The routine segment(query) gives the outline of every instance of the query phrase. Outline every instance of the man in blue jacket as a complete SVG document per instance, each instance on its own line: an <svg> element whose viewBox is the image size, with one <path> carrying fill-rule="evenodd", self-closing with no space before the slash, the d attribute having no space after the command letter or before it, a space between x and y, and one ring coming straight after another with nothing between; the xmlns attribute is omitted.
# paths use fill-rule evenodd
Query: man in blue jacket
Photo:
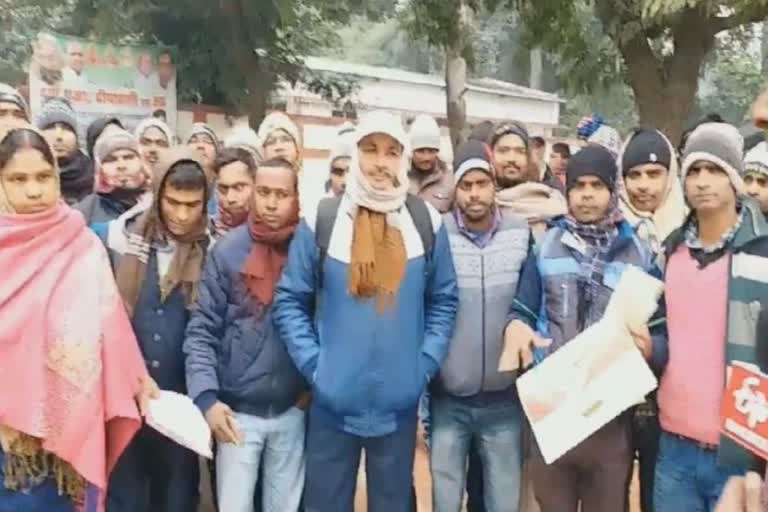
<svg viewBox="0 0 768 512"><path fill-rule="evenodd" d="M408 142L399 117L383 112L372 112L357 127L348 183L344 197L323 199L315 212L309 210L299 225L288 255L288 262L276 292L273 313L278 331L295 363L313 389L313 402L309 415L305 508L307 512L352 512L361 451L365 449L369 512L409 511L412 503L411 491L418 402L427 382L436 374L446 354L454 325L457 303L457 285L447 234L437 211L419 199L408 195Z"/></svg>
<svg viewBox="0 0 768 512"><path fill-rule="evenodd" d="M274 289L287 257L288 246L298 222L297 176L290 163L280 158L262 163L255 175L253 207L247 223L234 229L214 247L208 256L197 305L188 327L185 345L187 378L189 393L203 412L219 444L216 462L218 507L224 512L249 512L253 510L253 497L260 470L264 478L261 509L267 512L292 512L298 510L304 481L304 444L305 422L304 411L296 407L306 385L273 327L272 303Z"/></svg>
<svg viewBox="0 0 768 512"><path fill-rule="evenodd" d="M631 265L660 277L651 249L640 240L618 209L615 183L617 168L614 157L601 146L589 145L570 159L567 168L567 194L569 213L544 235L537 254L530 256L525 264L512 309L511 320L505 331L505 343L518 353L524 365L529 365L534 357L539 361L553 353L603 316L611 296L624 271ZM545 464L537 444L532 455L534 491L542 512L576 511L580 505L582 510L593 512L614 512L628 509L628 483L631 475L633 455L630 444L630 414L623 414L605 425L552 464ZM660 374L668 357L663 300L656 316L642 332L632 333L636 344L653 369Z"/></svg>

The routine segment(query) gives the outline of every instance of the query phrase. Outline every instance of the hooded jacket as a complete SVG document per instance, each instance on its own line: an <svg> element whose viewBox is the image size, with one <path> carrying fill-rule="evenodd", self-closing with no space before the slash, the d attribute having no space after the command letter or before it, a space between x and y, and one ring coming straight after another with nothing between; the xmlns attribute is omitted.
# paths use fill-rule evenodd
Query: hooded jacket
<svg viewBox="0 0 768 512"><path fill-rule="evenodd" d="M197 162L194 153L186 148L177 146L159 163L157 179L153 184L155 198L152 202L144 201L115 220L107 223L95 224L92 228L107 247L113 266L117 271L117 282L124 300L132 314L131 321L149 372L161 388L187 394L183 348L186 328L190 318L190 297L199 280L206 249L210 239L193 243L201 247L193 248L187 261L198 261L197 279L184 272L180 276L196 282L181 281L163 300L163 276L171 271L180 243L163 244L158 241L156 235L164 230L160 226L159 199L169 171L177 163L187 160ZM120 271L125 257L135 255L132 239L139 235L150 244L146 250L143 276L130 281L130 286L138 289L126 291L126 280L122 279ZM136 295L135 306L126 299L126 295ZM200 221L207 227L205 210Z"/></svg>
<svg viewBox="0 0 768 512"><path fill-rule="evenodd" d="M670 167L668 171L667 185L660 206L652 213L639 211L632 205L627 192L623 173L619 172L618 180L619 206L624 217L634 228L639 238L646 242L657 256L663 254L663 244L667 237L682 225L687 213L687 209L681 184L679 178L679 165L677 159L673 156L677 153L669 140L663 133L658 132L669 146L670 153L672 157ZM617 160L622 161L624 153L632 137L632 135L625 140Z"/></svg>

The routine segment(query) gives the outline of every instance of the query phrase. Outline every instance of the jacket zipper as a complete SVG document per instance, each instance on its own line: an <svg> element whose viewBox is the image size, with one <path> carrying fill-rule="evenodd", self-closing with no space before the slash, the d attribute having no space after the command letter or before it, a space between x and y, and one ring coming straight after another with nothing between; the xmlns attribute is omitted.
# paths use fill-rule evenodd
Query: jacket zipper
<svg viewBox="0 0 768 512"><path fill-rule="evenodd" d="M486 314L485 309L485 286L484 263L484 256L481 251L480 259L481 261L481 320L482 328L481 326L482 348L482 367L480 388L480 392L484 391L484 387L486 372L486 323L485 318Z"/></svg>

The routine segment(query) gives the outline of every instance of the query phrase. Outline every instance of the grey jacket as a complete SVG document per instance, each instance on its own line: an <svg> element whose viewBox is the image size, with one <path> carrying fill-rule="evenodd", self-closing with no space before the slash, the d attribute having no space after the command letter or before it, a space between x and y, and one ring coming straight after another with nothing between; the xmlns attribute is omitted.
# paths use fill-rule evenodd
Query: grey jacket
<svg viewBox="0 0 768 512"><path fill-rule="evenodd" d="M484 248L479 247L462 234L453 214L445 214L444 221L448 234L456 271L459 290L459 303L454 334L450 344L448 355L441 369L439 385L442 390L454 396L469 397L482 392L492 392L505 390L513 384L518 372L498 372L497 368L503 347L503 333L508 321L508 315L513 302L521 270L532 246L530 231L527 222L521 218L509 215L502 217L496 233Z"/></svg>

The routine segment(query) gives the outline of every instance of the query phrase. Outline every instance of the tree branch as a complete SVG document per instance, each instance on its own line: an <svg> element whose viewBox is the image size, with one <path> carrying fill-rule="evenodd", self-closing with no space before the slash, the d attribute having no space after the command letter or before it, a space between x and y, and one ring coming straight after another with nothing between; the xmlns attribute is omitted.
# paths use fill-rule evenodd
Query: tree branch
<svg viewBox="0 0 768 512"><path fill-rule="evenodd" d="M768 17L768 6L763 7L759 7L749 12L742 12L729 16L712 18L709 27L713 35L723 31L732 29L744 24L762 22Z"/></svg>

